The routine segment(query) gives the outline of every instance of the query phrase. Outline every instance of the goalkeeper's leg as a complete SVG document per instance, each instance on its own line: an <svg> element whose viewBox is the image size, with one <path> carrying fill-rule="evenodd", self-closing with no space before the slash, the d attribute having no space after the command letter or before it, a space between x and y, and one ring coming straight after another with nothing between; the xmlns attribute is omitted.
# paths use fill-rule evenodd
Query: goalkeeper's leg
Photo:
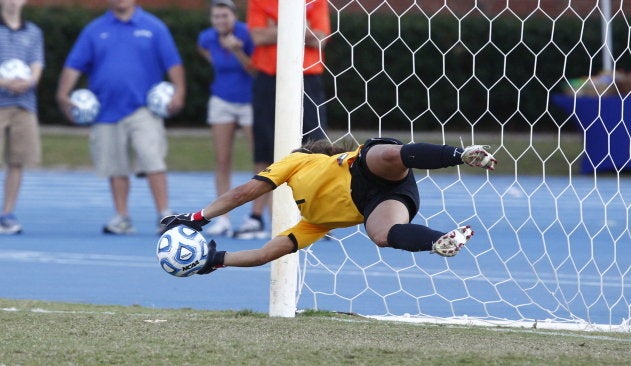
<svg viewBox="0 0 631 366"><path fill-rule="evenodd" d="M388 232L387 239L388 245L396 249L400 249L413 252L420 251L429 251L445 257L455 256L459 251L474 234L469 226L463 226L446 233L434 230L425 226L410 223L408 224L396 224L392 226Z"/></svg>
<svg viewBox="0 0 631 366"><path fill-rule="evenodd" d="M401 202L396 200L387 200L380 203L372 212L366 220L366 228L368 236L380 247L390 247L412 252L427 251L448 257L456 255L473 234L472 230L467 226L447 232L438 231L422 225L409 223L409 215L407 207Z"/></svg>
<svg viewBox="0 0 631 366"><path fill-rule="evenodd" d="M361 157L363 165L373 174L381 178L391 181L398 181L404 179L408 172L409 168L428 169L435 169L458 165L463 163L461 156L463 150L458 148L446 145L440 145L425 143L419 143L403 145L383 143L370 145L370 140L366 144L363 152L365 155Z"/></svg>
<svg viewBox="0 0 631 366"><path fill-rule="evenodd" d="M413 252L422 251L428 251L432 249L432 244L446 233L434 230L424 226L410 223L410 217L409 210L403 202L392 199L380 202L369 215L365 223L367 234L374 243L381 247L391 247Z"/></svg>
<svg viewBox="0 0 631 366"><path fill-rule="evenodd" d="M402 145L391 142L380 142L376 143L369 140L366 144L363 151L364 156L361 157L362 163L371 173L381 178L391 181L399 181L405 177L409 168L426 169L438 169L464 164L485 169L494 170L497 161L489 152L485 150L485 146L478 145L470 146L464 149L452 146L427 143L418 143Z"/></svg>

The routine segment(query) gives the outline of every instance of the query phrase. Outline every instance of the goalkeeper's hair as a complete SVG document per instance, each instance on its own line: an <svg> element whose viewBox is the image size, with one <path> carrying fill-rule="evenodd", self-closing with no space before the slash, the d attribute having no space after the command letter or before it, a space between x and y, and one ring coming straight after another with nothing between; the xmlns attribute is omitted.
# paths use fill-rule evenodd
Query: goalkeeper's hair
<svg viewBox="0 0 631 366"><path fill-rule="evenodd" d="M353 147L350 146L351 142L347 141L343 141L339 146L331 143L331 142L325 139L321 139L319 140L310 140L306 142L299 148L292 151L292 153L297 152L305 153L310 154L324 154L330 156L336 155L342 153L353 150Z"/></svg>

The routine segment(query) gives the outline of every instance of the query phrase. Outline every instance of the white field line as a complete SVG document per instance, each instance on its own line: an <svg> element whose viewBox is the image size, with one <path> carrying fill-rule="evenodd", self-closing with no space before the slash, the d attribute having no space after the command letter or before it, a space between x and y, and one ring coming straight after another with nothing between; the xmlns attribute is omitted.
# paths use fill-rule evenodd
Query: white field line
<svg viewBox="0 0 631 366"><path fill-rule="evenodd" d="M46 263L53 264L123 267L149 268L157 266L157 260L152 256L117 255L89 253L57 252L17 250L1 250L0 255L0 262ZM511 280L519 282L539 282L549 285L574 285L580 281L581 286L604 288L610 287L621 288L631 288L631 283L622 283L619 277L611 276L601 277L596 275L582 274L578 276L573 275L544 273L520 272L511 274ZM467 282L499 283L508 280L505 272L486 270L482 273L467 273L466 276L458 269L458 275L466 278ZM398 278L415 278L421 275L416 273L375 270L368 271L345 269L343 272L344 276L369 277L385 277L398 276ZM339 272L333 269L313 268L308 269L309 276L326 275ZM455 274L445 273L437 275L429 275L433 279L453 279ZM245 269L231 268L233 270L254 270L251 268ZM424 268L425 272L433 272L429 268ZM259 267L258 270L266 270Z"/></svg>

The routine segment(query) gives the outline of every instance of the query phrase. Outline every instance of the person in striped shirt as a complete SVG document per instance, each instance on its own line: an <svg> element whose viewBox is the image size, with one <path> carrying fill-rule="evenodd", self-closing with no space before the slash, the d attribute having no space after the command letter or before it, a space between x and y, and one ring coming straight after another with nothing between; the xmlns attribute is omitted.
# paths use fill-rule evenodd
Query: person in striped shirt
<svg viewBox="0 0 631 366"><path fill-rule="evenodd" d="M22 18L22 10L27 0L0 0L1 13L0 22L0 142L4 147L6 169L4 185L4 200L0 217L0 234L17 234L22 232L22 228L14 213L22 180L24 166L39 164L41 157L41 146L37 113L37 102L36 91L44 66L44 43L42 31L37 25Z"/></svg>

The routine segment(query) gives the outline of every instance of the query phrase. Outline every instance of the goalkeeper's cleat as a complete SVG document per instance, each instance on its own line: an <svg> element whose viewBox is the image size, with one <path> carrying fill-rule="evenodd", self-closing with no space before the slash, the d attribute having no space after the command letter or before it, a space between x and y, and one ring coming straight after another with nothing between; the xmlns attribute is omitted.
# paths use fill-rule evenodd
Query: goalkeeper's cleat
<svg viewBox="0 0 631 366"><path fill-rule="evenodd" d="M210 273L216 270L216 269L224 267L223 263L224 261L225 251L216 251L216 244L214 240L210 240L207 244L208 248L207 260L203 267L196 272L196 273L201 275Z"/></svg>
<svg viewBox="0 0 631 366"><path fill-rule="evenodd" d="M433 243L431 253L435 253L445 257L451 257L456 255L465 244L474 234L469 225L460 227L442 236Z"/></svg>
<svg viewBox="0 0 631 366"><path fill-rule="evenodd" d="M489 146L481 145L473 145L465 148L461 155L462 161L466 164L473 167L479 167L490 170L494 170L495 166L498 162L491 153L486 150L490 148Z"/></svg>

